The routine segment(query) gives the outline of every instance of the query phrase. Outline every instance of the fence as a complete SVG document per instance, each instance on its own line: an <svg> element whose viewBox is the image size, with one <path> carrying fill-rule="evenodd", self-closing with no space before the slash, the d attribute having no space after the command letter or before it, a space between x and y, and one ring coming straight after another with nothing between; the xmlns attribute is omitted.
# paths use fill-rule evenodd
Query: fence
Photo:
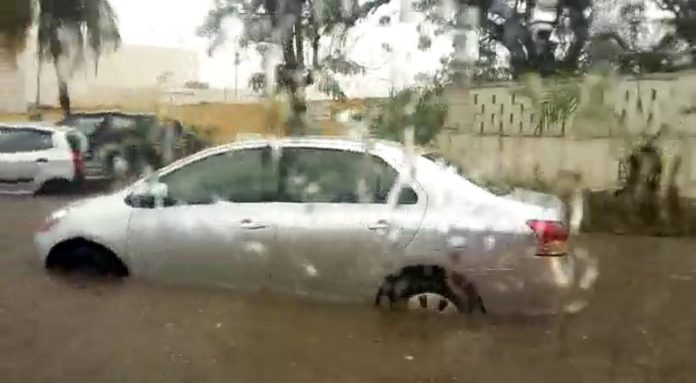
<svg viewBox="0 0 696 383"><path fill-rule="evenodd" d="M556 124L542 124L541 107L523 94L524 89L521 85L498 84L482 87L475 87L466 92L450 90L448 96L450 107L447 128L456 132L481 135L514 136L565 136L606 137L624 135L638 135L655 132L662 127L669 127L670 134L682 136L696 134L696 86L696 72L685 72L677 74L660 74L639 78L609 79L606 85L598 85L599 78L586 77L579 86L578 111L590 104L607 112L607 119L591 119L592 109L587 117L574 112Z"/></svg>

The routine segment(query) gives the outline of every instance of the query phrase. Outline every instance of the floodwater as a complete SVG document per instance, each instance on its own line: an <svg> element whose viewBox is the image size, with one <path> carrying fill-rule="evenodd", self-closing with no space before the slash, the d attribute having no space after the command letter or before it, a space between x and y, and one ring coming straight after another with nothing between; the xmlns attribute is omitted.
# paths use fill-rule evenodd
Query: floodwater
<svg viewBox="0 0 696 383"><path fill-rule="evenodd" d="M248 294L191 287L155 285L136 280L106 281L51 275L41 268L32 248L31 235L44 215L66 202L59 198L0 197L0 382L560 382L696 382L696 240L599 235L583 236L580 240L600 261L600 275L588 307L576 316L500 318L483 315L441 317L384 312L369 306L310 302L291 297L259 293Z"/></svg>

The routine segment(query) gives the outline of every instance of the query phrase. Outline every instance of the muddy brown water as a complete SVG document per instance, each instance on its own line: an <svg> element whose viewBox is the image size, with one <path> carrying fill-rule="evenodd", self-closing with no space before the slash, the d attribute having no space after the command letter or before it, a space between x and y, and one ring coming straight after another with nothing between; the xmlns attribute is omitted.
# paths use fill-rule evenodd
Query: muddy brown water
<svg viewBox="0 0 696 383"><path fill-rule="evenodd" d="M369 306L321 303L268 294L248 294L183 286L154 285L137 280L103 281L84 278L67 278L46 273L36 260L30 236L44 215L66 202L63 198L0 197L0 382L637 382L696 382L696 240L602 235L583 236L579 241L600 259L600 276L588 307L578 315L546 318L496 318L484 315L440 317L383 312Z"/></svg>

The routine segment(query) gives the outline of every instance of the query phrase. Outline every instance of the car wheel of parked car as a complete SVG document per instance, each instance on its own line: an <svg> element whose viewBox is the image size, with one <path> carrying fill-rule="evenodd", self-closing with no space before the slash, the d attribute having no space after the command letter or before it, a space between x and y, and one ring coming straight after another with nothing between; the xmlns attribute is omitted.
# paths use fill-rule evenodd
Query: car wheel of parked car
<svg viewBox="0 0 696 383"><path fill-rule="evenodd" d="M422 311L435 312L444 314L460 312L470 312L474 302L469 302L469 294L456 294L447 283L447 275L443 268L435 266L411 266L403 269L399 274L388 276L378 291L375 304L382 307L386 302L392 308L403 308L413 311Z"/></svg>
<svg viewBox="0 0 696 383"><path fill-rule="evenodd" d="M37 195L55 194L65 193L71 191L73 184L69 181L65 179L52 179L45 182L36 192Z"/></svg>

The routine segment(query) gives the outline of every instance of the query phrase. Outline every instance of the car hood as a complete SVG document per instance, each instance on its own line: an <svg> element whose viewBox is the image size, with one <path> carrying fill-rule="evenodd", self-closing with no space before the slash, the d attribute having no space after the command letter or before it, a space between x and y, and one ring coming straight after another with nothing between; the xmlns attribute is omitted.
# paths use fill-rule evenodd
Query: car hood
<svg viewBox="0 0 696 383"><path fill-rule="evenodd" d="M63 206L63 208L71 211L87 209L90 209L96 206L105 206L104 203L112 203L117 201L121 201L129 194L129 190L125 188L106 194L102 194L88 197L72 201Z"/></svg>

